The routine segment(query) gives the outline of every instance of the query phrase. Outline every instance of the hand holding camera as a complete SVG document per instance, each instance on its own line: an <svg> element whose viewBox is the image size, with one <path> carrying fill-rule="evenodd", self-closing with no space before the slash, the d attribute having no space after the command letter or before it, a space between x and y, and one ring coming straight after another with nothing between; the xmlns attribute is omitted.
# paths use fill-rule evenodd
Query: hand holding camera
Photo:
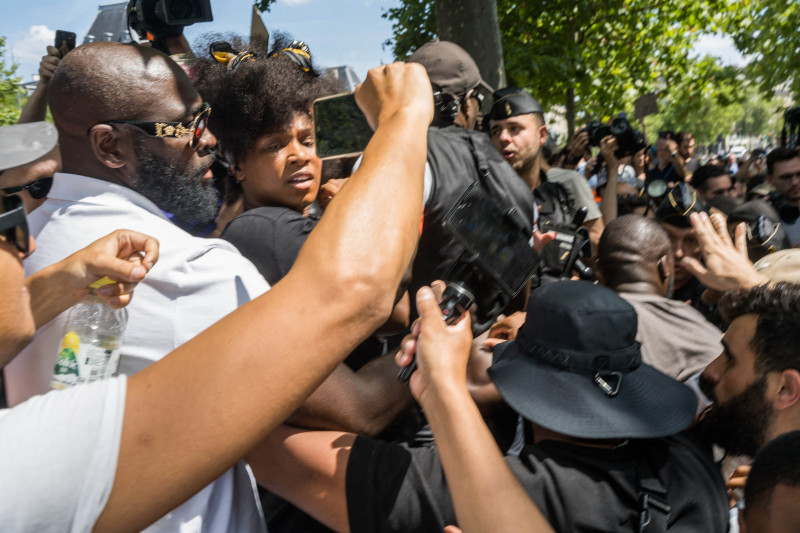
<svg viewBox="0 0 800 533"><path fill-rule="evenodd" d="M426 392L432 387L442 390L453 384L459 384L464 388L467 373L466 368L472 341L471 326L468 313L464 313L464 318L460 320L442 320L442 308L447 300L448 284L443 301L437 306L434 290L428 287L421 288L417 294L417 308L421 316L413 326L411 336L405 340L403 347L396 360L398 365L403 366L399 376L407 376L402 381L407 381L416 368L418 359L423 370L417 378L410 384L412 394L420 403L424 403ZM441 281L433 283L437 289L441 289Z"/></svg>

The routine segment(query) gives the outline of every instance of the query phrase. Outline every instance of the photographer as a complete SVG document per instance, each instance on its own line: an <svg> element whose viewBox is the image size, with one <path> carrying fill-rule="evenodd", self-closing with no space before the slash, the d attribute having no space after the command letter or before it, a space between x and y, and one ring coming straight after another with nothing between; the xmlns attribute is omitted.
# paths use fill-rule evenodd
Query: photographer
<svg viewBox="0 0 800 533"><path fill-rule="evenodd" d="M653 181L660 180L666 183L668 190L685 180L685 174L684 161L678 150L678 145L675 134L671 131L661 131L656 144L656 165L646 173L646 181L648 185Z"/></svg>
<svg viewBox="0 0 800 533"><path fill-rule="evenodd" d="M701 164L698 159L694 158L695 148L695 140L692 133L684 131L677 134L678 151L685 170L685 180L690 181L693 174Z"/></svg>
<svg viewBox="0 0 800 533"><path fill-rule="evenodd" d="M781 217L783 227L793 248L800 246L800 222L798 222L798 209L800 205L800 155L796 149L785 148L781 147L773 150L769 153L766 160L767 166L766 182L775 188L778 194L770 199Z"/></svg>

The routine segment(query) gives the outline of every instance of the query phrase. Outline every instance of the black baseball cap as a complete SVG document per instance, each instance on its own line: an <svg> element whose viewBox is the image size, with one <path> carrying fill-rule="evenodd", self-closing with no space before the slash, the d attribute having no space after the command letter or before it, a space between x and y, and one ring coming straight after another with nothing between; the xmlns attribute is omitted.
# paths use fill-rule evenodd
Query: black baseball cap
<svg viewBox="0 0 800 533"><path fill-rule="evenodd" d="M487 117L491 120L503 120L517 115L533 113L543 113L543 110L539 102L527 92L520 88L516 87L508 87L499 90L493 93L493 104L490 112Z"/></svg>
<svg viewBox="0 0 800 533"><path fill-rule="evenodd" d="M491 93L493 89L482 80L478 67L474 60L463 48L456 44L448 41L430 41L419 48L408 58L407 62L415 62L424 66L431 82L438 90L453 96L461 97L471 90L481 86Z"/></svg>

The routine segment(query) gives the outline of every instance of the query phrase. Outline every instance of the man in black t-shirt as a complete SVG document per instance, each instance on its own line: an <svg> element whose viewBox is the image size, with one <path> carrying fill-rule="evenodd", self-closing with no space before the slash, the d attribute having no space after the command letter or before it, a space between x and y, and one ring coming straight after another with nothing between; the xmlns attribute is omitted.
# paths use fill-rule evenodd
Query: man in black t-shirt
<svg viewBox="0 0 800 533"><path fill-rule="evenodd" d="M693 420L697 402L691 390L641 362L640 345L636 342L637 320L634 309L609 289L584 282L561 281L540 288L516 339L495 347L495 362L488 372L505 402L527 420L532 440L517 457L509 456L498 472L510 470L556 531L638 531L642 515L664 526L660 530L711 532L727 530L727 498L721 477L707 449L682 430ZM456 523L459 498L453 506L445 474L454 452L446 432L437 445L442 449L442 462L435 448L414 448L336 432L303 432L283 427L249 459L258 479L335 530L440 532L444 526ZM410 384L424 406L426 401L417 379ZM431 425L436 436L441 419Z"/></svg>

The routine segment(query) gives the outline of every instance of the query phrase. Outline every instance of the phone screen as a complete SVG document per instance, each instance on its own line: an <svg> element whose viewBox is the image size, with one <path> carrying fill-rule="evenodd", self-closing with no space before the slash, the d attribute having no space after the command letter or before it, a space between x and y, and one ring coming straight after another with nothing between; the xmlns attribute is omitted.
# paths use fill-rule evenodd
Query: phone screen
<svg viewBox="0 0 800 533"><path fill-rule="evenodd" d="M63 57L70 51L75 48L76 42L76 33L62 30L56 30L55 41L54 43L55 47L59 49L61 53L61 57Z"/></svg>
<svg viewBox="0 0 800 533"><path fill-rule="evenodd" d="M462 196L458 203L445 217L444 224L467 249L471 253L477 255L476 262L483 272L496 280L506 292L512 295L517 294L532 274L540 260L539 254L530 245L530 236L514 223L500 209L477 185L473 184Z"/></svg>
<svg viewBox="0 0 800 533"><path fill-rule="evenodd" d="M373 132L355 100L353 93L345 93L319 99L314 102L313 107L317 153L319 157L323 159L356 155L363 152L372 136Z"/></svg>

